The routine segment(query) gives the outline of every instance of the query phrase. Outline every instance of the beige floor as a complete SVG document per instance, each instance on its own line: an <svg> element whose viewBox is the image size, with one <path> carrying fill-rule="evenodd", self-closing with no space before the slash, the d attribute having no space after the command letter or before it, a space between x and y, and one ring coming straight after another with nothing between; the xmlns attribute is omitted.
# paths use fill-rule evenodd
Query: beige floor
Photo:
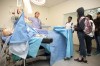
<svg viewBox="0 0 100 66"><path fill-rule="evenodd" d="M89 57L87 57L88 63L87 64L85 63L81 63L74 61L75 60L73 59L78 57L78 53L75 52L74 54L74 58L73 58L70 60L65 61L63 60L57 62L52 66L100 66L100 54L98 55L93 55ZM49 66L49 61L37 61L39 62L35 62L31 65L28 66ZM75 50L77 50L77 47L75 45ZM93 51L94 51L94 50L93 49Z"/></svg>
<svg viewBox="0 0 100 66"><path fill-rule="evenodd" d="M100 66L100 55L93 56L89 57L87 57L88 61L88 64L84 63L75 62L74 59L75 58L79 55L77 54L75 54L74 58L68 61L66 61L62 60L57 62L52 66ZM31 66L49 66L49 61L37 61L39 62L36 62L32 65L28 65Z"/></svg>
<svg viewBox="0 0 100 66"><path fill-rule="evenodd" d="M98 55L93 55L89 57L87 57L88 63L89 64L83 63L81 63L74 61L75 60L73 59L78 57L78 53L76 51L74 54L74 58L71 59L66 61L62 60L59 61L54 64L53 66L100 66L100 54ZM33 62L30 64L25 65L27 66L51 66L49 64L49 60L47 61L39 61ZM75 46L75 50L77 50L77 48L79 47ZM1 64L0 66L2 66ZM94 51L94 50L93 49L93 51Z"/></svg>
<svg viewBox="0 0 100 66"><path fill-rule="evenodd" d="M62 60L54 64L53 66L100 66L100 55L96 55L96 56L87 57L88 63L89 64L83 63L81 63L74 61L74 58L72 59L70 61L66 61ZM78 55L79 54L75 54L75 57L74 55L75 59Z"/></svg>

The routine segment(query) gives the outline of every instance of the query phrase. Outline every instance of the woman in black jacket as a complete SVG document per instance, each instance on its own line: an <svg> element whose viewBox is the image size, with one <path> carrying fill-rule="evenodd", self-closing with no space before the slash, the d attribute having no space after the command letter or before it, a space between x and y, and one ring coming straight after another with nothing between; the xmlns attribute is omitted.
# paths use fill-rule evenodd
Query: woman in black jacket
<svg viewBox="0 0 100 66"><path fill-rule="evenodd" d="M97 46L97 50L95 54L100 54L100 12L97 13L97 17L94 21L95 27L95 37Z"/></svg>
<svg viewBox="0 0 100 66"><path fill-rule="evenodd" d="M77 32L78 37L79 41L79 45L80 49L78 50L80 50L80 54L78 58L73 60L75 60L75 61L87 63L86 57L86 53L85 42L85 34L83 30L84 30L84 25L85 27L84 21L85 23L84 13L84 9L85 8L81 7L77 9L77 18L78 16L77 21L77 27L75 27L75 29Z"/></svg>

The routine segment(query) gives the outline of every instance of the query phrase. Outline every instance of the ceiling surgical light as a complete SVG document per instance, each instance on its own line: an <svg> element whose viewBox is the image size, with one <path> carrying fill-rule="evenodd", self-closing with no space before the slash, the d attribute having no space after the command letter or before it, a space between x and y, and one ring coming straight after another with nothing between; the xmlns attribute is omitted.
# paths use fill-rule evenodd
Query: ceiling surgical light
<svg viewBox="0 0 100 66"><path fill-rule="evenodd" d="M46 0L31 0L31 2L37 5L41 5L45 4Z"/></svg>
<svg viewBox="0 0 100 66"><path fill-rule="evenodd" d="M31 5L30 1L31 2L37 5L41 5L45 4L46 0L23 0L25 7L27 11L27 12L31 14L32 13L32 9Z"/></svg>

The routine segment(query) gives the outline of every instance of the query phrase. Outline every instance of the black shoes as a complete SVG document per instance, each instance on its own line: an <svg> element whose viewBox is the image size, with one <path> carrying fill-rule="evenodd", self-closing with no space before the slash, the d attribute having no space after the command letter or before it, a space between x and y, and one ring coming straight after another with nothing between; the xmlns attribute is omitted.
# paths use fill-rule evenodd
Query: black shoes
<svg viewBox="0 0 100 66"><path fill-rule="evenodd" d="M87 53L87 56L91 56L91 54Z"/></svg>
<svg viewBox="0 0 100 66"><path fill-rule="evenodd" d="M83 57L81 60L78 58L76 59L74 59L74 61L81 62L83 62Z"/></svg>
<svg viewBox="0 0 100 66"><path fill-rule="evenodd" d="M74 57L72 55L69 59L69 57L65 57L64 60L64 61L69 60Z"/></svg>
<svg viewBox="0 0 100 66"><path fill-rule="evenodd" d="M100 51L97 51L92 54L96 55L100 54Z"/></svg>
<svg viewBox="0 0 100 66"><path fill-rule="evenodd" d="M74 61L81 62L87 63L87 60L84 60L82 57L81 61L78 57L77 59L74 59Z"/></svg>
<svg viewBox="0 0 100 66"><path fill-rule="evenodd" d="M87 63L87 60L83 60L84 63Z"/></svg>
<svg viewBox="0 0 100 66"><path fill-rule="evenodd" d="M66 58L68 57L64 58L64 61L69 60L70 60L70 58Z"/></svg>

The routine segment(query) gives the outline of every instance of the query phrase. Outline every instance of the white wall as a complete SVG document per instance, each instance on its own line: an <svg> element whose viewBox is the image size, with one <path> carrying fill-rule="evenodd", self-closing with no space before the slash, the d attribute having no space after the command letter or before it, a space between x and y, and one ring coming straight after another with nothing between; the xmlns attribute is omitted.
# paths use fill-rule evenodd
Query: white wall
<svg viewBox="0 0 100 66"><path fill-rule="evenodd" d="M0 0L0 28L5 27L12 27L12 23L10 19L11 15L9 11L13 9L16 9L17 7L17 0ZM48 8L44 7L40 6L42 7L38 6L32 4L33 13L31 14L27 14L27 12L25 9L25 15L31 16L34 17L34 13L37 11L39 11L41 13L40 18L43 23L47 24L49 20L48 16L49 12L48 14ZM47 17L47 21L46 19Z"/></svg>
<svg viewBox="0 0 100 66"><path fill-rule="evenodd" d="M83 7L86 9L90 9L93 8L100 7L100 0L68 0L65 2L60 4L53 7L49 8L49 15L51 16L50 21L51 23L49 24L54 25L63 25L63 24L62 21L63 23L63 18L64 14L74 12L78 9L76 8Z"/></svg>
<svg viewBox="0 0 100 66"><path fill-rule="evenodd" d="M48 10L50 9L42 6L37 6L31 3L32 5L32 9L33 13L32 14L28 14L25 8L25 14L30 17L34 17L34 13L37 11L40 12L40 17L39 18L41 19L42 23L46 24L47 25L48 25L49 19L49 11ZM46 19L47 17L47 21Z"/></svg>
<svg viewBox="0 0 100 66"><path fill-rule="evenodd" d="M12 24L10 20L10 12L9 14L10 9L17 7L16 6L16 0L0 0L0 28L4 27L8 27L12 26Z"/></svg>
<svg viewBox="0 0 100 66"><path fill-rule="evenodd" d="M77 8L82 7L86 8L84 9L89 9L93 8L100 7L100 0L68 0L65 2L50 8L49 8L50 22L49 20L50 23L49 24L53 26L58 26L56 25L60 26L58 25L63 25L64 18L64 14L71 13L72 12L76 12ZM78 41L78 40L76 32L75 31L73 38L74 40L74 44L79 44ZM76 24L76 21L73 23ZM67 18L66 19L67 21Z"/></svg>
<svg viewBox="0 0 100 66"><path fill-rule="evenodd" d="M48 25L56 26L59 25L63 25L64 18L64 14L71 13L71 12L75 12L77 8L82 7L86 8L84 9L89 9L93 8L100 7L100 0L68 0L65 2L60 4L53 7L48 8L40 6L32 5L33 13L33 14L30 14L24 13L29 16L34 16L34 13L35 11L39 11L41 13L40 18L42 22ZM12 24L10 20L11 14L10 16L9 10L15 8L16 8L17 2L16 1L18 0L0 0L0 28L3 27L7 27L12 26ZM74 44L78 44L78 41L76 33L74 33ZM76 24L76 22L73 23ZM47 17L47 21L46 19ZM66 19L67 21L67 18Z"/></svg>

